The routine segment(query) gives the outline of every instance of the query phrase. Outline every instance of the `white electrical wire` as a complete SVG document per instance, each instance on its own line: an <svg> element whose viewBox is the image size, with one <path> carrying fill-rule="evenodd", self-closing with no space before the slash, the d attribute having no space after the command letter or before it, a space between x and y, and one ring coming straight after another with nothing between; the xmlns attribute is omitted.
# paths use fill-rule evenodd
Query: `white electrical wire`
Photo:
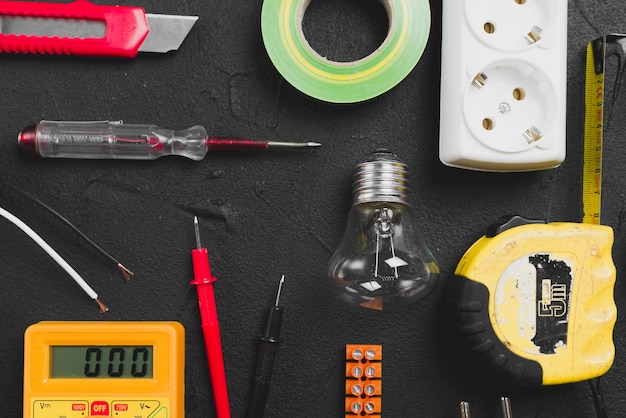
<svg viewBox="0 0 626 418"><path fill-rule="evenodd" d="M65 260L32 229L22 221L11 213L0 207L0 215L18 227L34 241L68 273L90 298L97 300L98 295L87 283Z"/></svg>

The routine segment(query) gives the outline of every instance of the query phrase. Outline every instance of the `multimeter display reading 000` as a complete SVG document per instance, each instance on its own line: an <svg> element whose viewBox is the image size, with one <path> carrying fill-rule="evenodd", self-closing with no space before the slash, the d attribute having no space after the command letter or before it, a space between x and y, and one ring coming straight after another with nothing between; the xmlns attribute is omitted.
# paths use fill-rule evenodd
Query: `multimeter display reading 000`
<svg viewBox="0 0 626 418"><path fill-rule="evenodd" d="M25 332L24 349L24 418L96 418L105 417L128 418L184 418L184 329L179 322L55 322L45 321L30 326Z"/></svg>
<svg viewBox="0 0 626 418"><path fill-rule="evenodd" d="M113 346L109 347L91 346L50 346L50 378L152 378L153 374L152 370L153 346Z"/></svg>

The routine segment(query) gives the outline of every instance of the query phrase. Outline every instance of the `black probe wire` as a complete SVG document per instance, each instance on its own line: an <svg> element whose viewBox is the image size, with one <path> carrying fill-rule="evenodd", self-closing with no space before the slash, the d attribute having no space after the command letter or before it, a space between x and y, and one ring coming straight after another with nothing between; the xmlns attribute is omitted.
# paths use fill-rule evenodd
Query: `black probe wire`
<svg viewBox="0 0 626 418"><path fill-rule="evenodd" d="M134 272L127 268L119 261L91 239L61 214L45 203L33 195L24 190L19 189L11 185L8 186L12 189L37 203L62 222L76 233L95 249L115 264L121 272L125 280L129 281L132 276L134 276Z"/></svg>
<svg viewBox="0 0 626 418"><path fill-rule="evenodd" d="M594 400L596 412L598 418L607 418L608 416L605 405L602 390L600 377L589 380L589 384L591 388Z"/></svg>

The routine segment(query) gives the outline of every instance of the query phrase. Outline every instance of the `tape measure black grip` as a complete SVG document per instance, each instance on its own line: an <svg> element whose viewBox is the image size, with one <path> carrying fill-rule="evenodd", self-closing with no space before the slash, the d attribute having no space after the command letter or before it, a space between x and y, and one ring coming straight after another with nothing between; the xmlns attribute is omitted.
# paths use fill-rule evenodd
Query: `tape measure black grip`
<svg viewBox="0 0 626 418"><path fill-rule="evenodd" d="M450 277L446 303L448 307L449 323L458 339L461 349L468 351L482 366L500 376L503 380L513 383L534 386L541 386L543 378L543 370L539 363L523 358L510 351L505 344L500 341L490 324L488 304L490 297L488 288L483 284L458 275Z"/></svg>

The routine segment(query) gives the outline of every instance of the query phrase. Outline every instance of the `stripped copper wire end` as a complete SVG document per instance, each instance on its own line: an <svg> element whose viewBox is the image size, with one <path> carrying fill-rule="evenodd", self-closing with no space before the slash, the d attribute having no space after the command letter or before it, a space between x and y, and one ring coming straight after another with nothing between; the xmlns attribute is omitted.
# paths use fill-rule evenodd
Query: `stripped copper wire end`
<svg viewBox="0 0 626 418"><path fill-rule="evenodd" d="M100 308L100 313L105 313L110 309L105 305L104 305L97 297L95 300L98 304Z"/></svg>
<svg viewBox="0 0 626 418"><path fill-rule="evenodd" d="M120 263L118 263L117 266L120 270L121 271L123 276L126 281L130 281L131 277L134 276L134 272L130 270L126 267Z"/></svg>

